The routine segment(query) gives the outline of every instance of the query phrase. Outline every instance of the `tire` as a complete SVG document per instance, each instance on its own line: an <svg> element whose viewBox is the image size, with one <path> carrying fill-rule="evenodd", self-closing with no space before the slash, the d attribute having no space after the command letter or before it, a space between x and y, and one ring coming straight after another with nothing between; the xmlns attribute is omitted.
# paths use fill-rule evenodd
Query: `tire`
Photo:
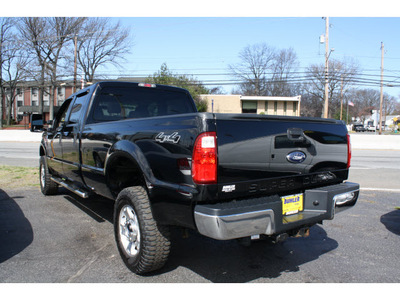
<svg viewBox="0 0 400 300"><path fill-rule="evenodd" d="M39 171L39 175L41 191L44 195L53 195L57 193L58 191L58 184L51 180L50 177L44 155L40 157Z"/></svg>
<svg viewBox="0 0 400 300"><path fill-rule="evenodd" d="M117 246L122 259L126 266L132 271L137 274L142 274L157 270L163 267L168 258L171 246L169 228L165 226L159 226L154 219L152 213L148 196L144 187L140 186L126 188L119 193L115 206L114 215L114 231Z"/></svg>

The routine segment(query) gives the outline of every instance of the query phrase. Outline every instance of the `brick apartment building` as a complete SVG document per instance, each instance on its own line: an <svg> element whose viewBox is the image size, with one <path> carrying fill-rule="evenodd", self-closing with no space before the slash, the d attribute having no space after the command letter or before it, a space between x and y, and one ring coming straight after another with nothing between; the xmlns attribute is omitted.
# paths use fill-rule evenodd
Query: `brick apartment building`
<svg viewBox="0 0 400 300"><path fill-rule="evenodd" d="M25 125L29 124L29 116L32 114L40 114L39 107L39 89L36 82L24 82L19 85L15 91L16 95L12 108L12 117L18 125ZM50 86L46 87L45 90L43 102L43 111L45 120L49 120L50 97L52 93L52 99L54 106L54 115L62 104L73 92L73 81L63 83L58 87L51 91L52 87ZM10 90L6 88L3 97L3 107L4 111L3 120L7 120L6 97L10 92Z"/></svg>

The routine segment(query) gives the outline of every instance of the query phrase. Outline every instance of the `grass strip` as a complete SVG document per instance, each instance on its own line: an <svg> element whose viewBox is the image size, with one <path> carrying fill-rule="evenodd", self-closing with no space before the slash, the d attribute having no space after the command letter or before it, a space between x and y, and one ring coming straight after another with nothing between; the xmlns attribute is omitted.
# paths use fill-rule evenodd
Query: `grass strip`
<svg viewBox="0 0 400 300"><path fill-rule="evenodd" d="M27 187L40 187L39 178L39 169L31 167L24 167L10 166L0 165L0 186L4 189L13 189Z"/></svg>

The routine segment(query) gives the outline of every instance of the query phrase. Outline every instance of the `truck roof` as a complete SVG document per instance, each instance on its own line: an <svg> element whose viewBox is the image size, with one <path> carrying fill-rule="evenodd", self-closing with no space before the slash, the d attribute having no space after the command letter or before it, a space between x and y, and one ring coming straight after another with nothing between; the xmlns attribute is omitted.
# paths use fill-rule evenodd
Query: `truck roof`
<svg viewBox="0 0 400 300"><path fill-rule="evenodd" d="M156 88L160 89L169 90L180 91L185 93L189 93L186 89L178 87L166 85L159 84L145 83L132 82L120 81L101 81L93 84L73 94L73 95L82 93L83 92L87 90L92 89L98 86L103 87L109 86L130 87L136 87L140 86L146 88Z"/></svg>

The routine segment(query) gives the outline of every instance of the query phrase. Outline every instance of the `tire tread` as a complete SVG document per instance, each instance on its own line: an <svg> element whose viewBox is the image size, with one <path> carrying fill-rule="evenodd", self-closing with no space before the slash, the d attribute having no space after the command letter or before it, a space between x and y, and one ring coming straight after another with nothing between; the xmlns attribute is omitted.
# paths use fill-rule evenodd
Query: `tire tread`
<svg viewBox="0 0 400 300"><path fill-rule="evenodd" d="M135 186L126 188L120 192L117 199L114 217L114 221L116 241L120 252L127 267L137 274L147 273L162 268L169 256L171 242L170 242L169 231L167 227L159 226L154 219L152 213L147 192L143 186ZM134 264L130 264L124 255L123 251L120 247L118 239L118 207L121 207L121 201L129 201L135 210L139 219L142 244L138 260Z"/></svg>

